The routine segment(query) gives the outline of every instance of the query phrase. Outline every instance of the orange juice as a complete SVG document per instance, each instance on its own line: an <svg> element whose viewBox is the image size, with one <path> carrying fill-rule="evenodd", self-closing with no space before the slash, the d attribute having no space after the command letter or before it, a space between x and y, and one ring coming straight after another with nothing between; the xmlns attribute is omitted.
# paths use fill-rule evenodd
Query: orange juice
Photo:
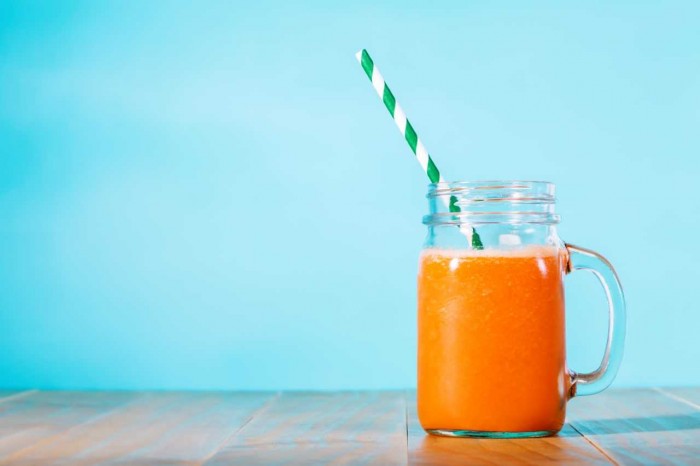
<svg viewBox="0 0 700 466"><path fill-rule="evenodd" d="M570 383L565 362L565 333L563 280L565 258L558 248L549 246L528 246L512 250L455 250L425 249L421 256L418 280L418 413L421 424L425 430L452 431L553 433L562 428Z"/></svg>

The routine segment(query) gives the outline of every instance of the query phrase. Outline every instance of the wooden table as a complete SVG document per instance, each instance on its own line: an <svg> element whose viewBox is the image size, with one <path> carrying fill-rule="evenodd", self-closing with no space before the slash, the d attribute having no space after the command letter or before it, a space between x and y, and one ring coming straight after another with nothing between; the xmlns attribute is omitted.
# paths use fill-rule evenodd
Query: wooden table
<svg viewBox="0 0 700 466"><path fill-rule="evenodd" d="M658 389L610 390L597 396L574 399L569 405L569 422L557 437L519 440L455 439L425 436L416 419L414 392L337 392L323 393L295 392L271 393L221 392L0 392L0 464L33 465L56 464L74 465L101 464L158 465L305 464L498 464L700 464L700 389Z"/></svg>

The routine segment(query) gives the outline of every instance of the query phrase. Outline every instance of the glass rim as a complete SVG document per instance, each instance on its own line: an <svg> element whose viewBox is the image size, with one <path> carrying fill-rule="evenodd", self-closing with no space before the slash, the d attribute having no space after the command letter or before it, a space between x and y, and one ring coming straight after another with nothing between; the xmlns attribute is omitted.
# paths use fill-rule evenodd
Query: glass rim
<svg viewBox="0 0 700 466"><path fill-rule="evenodd" d="M431 213L423 218L423 223L429 225L512 223L554 224L560 223L560 216L553 211L556 203L554 183L546 181L504 180L485 180L483 181L443 181L429 184L427 196L431 204ZM457 210L444 211L445 206L458 206Z"/></svg>
<svg viewBox="0 0 700 466"><path fill-rule="evenodd" d="M521 193L532 192L543 199L554 199L554 195L556 186L553 182L533 180L476 180L474 181L441 181L429 184L427 197L431 197L452 194L482 193L486 191L503 191L504 198L513 197L523 197L521 196L507 196L506 193Z"/></svg>

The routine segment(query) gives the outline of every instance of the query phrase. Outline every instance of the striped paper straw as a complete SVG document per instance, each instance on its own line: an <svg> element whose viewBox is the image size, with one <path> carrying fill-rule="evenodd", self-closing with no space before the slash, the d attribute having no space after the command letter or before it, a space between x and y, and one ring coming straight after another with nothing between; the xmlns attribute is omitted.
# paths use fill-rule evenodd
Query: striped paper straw
<svg viewBox="0 0 700 466"><path fill-rule="evenodd" d="M422 168L432 183L445 182L427 150L411 124L408 120L405 113L389 88L379 70L366 50L362 50L356 53L356 57L370 80L377 94L384 104L400 132L404 137L409 146ZM472 247L476 249L484 249L477 231L470 227L465 233L469 236ZM461 212L460 206L456 205L457 200L455 196L451 196L448 204L449 212Z"/></svg>

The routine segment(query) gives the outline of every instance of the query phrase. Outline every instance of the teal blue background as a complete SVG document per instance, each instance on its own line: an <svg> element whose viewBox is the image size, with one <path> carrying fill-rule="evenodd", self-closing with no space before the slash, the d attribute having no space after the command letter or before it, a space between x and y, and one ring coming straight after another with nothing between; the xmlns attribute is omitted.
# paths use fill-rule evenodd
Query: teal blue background
<svg viewBox="0 0 700 466"><path fill-rule="evenodd" d="M0 387L81 388L158 388L315 389L411 387L415 378L415 270L424 230L426 180L353 56L363 46L370 51L443 173L450 179L545 179L557 183L562 238L602 252L615 264L626 288L629 310L628 341L618 386L700 384L700 311L698 307L700 207L697 183L700 172L700 9L695 2L527 2L385 2L256 2L242 8L235 3L105 2L1 2L0 7ZM568 280L568 349L572 368L593 369L602 354L606 321L604 297L592 277L579 273Z"/></svg>

